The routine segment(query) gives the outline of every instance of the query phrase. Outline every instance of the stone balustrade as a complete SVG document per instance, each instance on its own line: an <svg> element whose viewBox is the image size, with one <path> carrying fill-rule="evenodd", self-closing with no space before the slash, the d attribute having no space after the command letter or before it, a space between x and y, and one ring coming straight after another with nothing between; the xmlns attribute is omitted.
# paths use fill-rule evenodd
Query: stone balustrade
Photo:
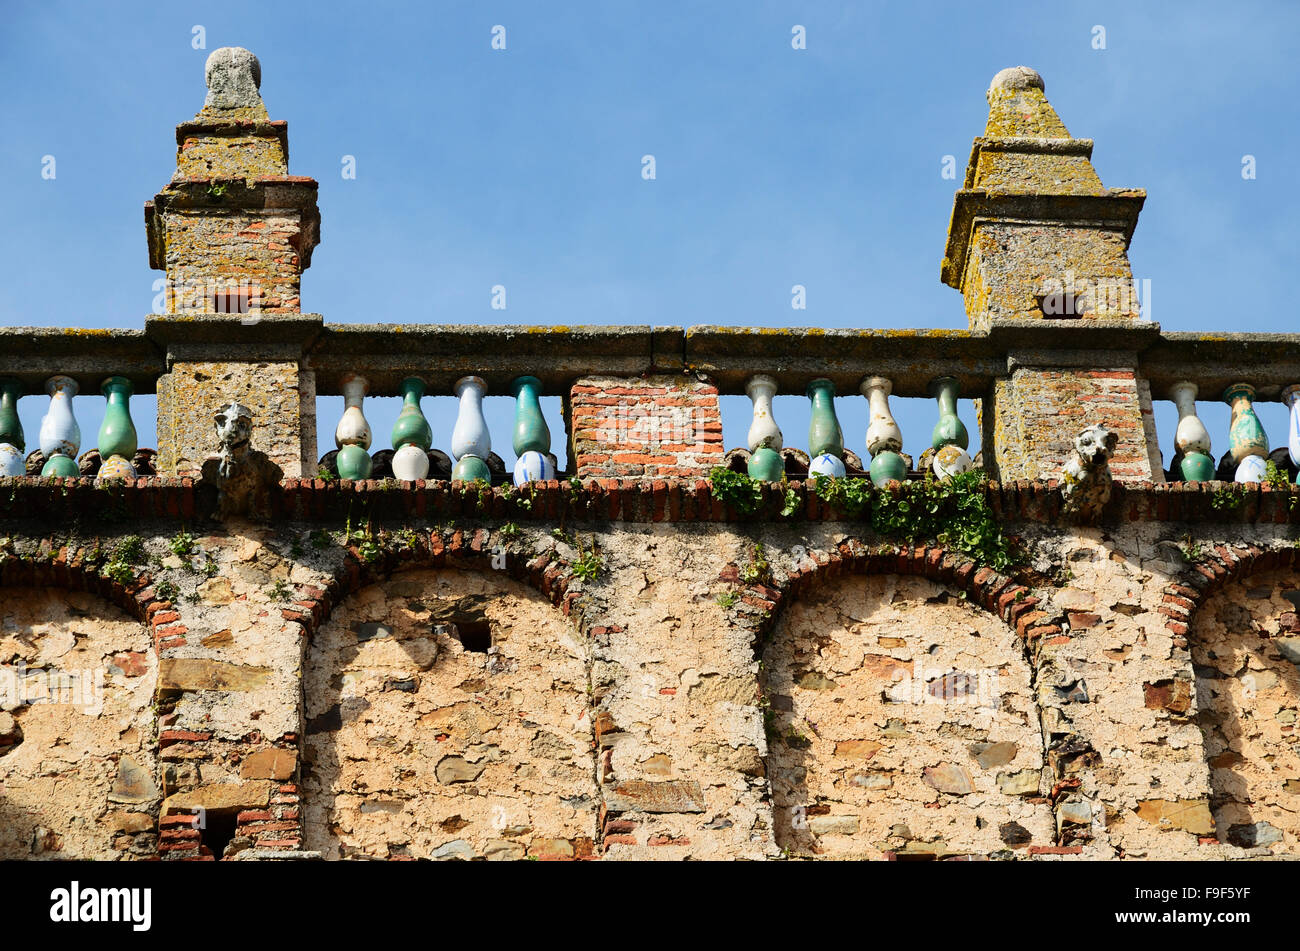
<svg viewBox="0 0 1300 951"><path fill-rule="evenodd" d="M993 478L1055 478L1069 454L1068 438L1093 419L1119 431L1115 476L1122 481L1261 481L1273 466L1294 479L1300 454L1300 346L1292 334L1164 334L1156 324L996 322L984 330L823 330L715 327L489 327L401 324L334 327L313 314L244 325L220 317L150 317L141 331L0 330L0 450L6 475L126 477L194 474L213 448L206 430L177 426L177 402L187 407L208 388L203 403L244 400L253 380L198 376L175 382L175 363L216 367L263 351L292 362L297 412L257 418L257 442L268 446L289 475L524 484L558 477L700 477L719 464L767 482L816 475L870 477L876 483L983 468ZM1067 420L1051 440L1016 432L1015 402L1004 392L1007 379L1043 356L1092 377L1094 391L1064 386L1054 413ZM927 399L933 427L924 452L908 456L891 406L901 400ZM131 397L155 392L175 395L159 402L158 452L134 445ZM718 396L744 395L751 406L746 445L723 453ZM511 446L519 463L511 473L496 451L481 408L487 395L515 400L513 432L496 434L497 447ZM343 395L347 408L334 430L335 448L315 457L315 399ZM775 398L807 398L812 425L804 450L781 429ZM99 393L111 411L94 444L77 434L72 395L79 407ZM400 397L404 407L388 438L371 433L364 408L374 397ZM1288 431L1270 439L1253 408L1260 402L1281 402L1288 407ZM844 434L834 398L863 399L867 431ZM47 401L45 434L21 431L17 403L35 398ZM1213 435L1197 415L1207 399L1232 406L1231 429ZM1179 423L1161 444L1154 429L1153 402L1163 398L1178 406ZM561 397L565 432L552 434L539 408L541 397ZM455 398L458 411L425 418L424 399L438 394ZM555 449L562 438L568 471L559 473ZM1089 370L1089 362L1124 366L1125 370ZM987 407L1001 402L1002 423ZM973 431L983 449L971 454Z"/></svg>

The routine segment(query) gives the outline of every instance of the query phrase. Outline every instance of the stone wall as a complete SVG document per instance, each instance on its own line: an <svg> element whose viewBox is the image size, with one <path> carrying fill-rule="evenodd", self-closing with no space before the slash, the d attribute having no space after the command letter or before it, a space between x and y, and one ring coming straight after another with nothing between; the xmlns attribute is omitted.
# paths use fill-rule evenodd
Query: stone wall
<svg viewBox="0 0 1300 951"><path fill-rule="evenodd" d="M1197 613L1190 638L1195 674L1195 699L1210 775L1211 799L1218 841L1244 848L1265 847L1275 853L1300 854L1300 752L1296 730L1297 710L1300 706L1300 629L1300 572L1285 570L1251 575L1228 585ZM1187 680L1153 689L1155 701L1180 705L1189 699Z"/></svg>
<svg viewBox="0 0 1300 951"><path fill-rule="evenodd" d="M120 523L24 522L9 515L0 561L7 629L62 618L33 644L8 635L6 664L72 643L59 624L86 626L76 646L141 672L130 711L81 759L98 764L91 787L51 782L66 754L39 705L8 712L25 737L0 763L29 763L23 783L41 782L42 826L80 854L156 853L175 858L484 858L603 859L925 857L998 859L1235 858L1295 854L1294 747L1297 547L1290 522L1164 521L1142 515L1174 491L1126 490L1123 513L1102 528L1060 529L1037 517L1006 516L1028 556L1009 576L940 546L903 546L812 507L785 521L740 521L687 495L657 503L649 486L545 489L512 511L502 490L456 495L456 513L428 497L429 512L379 517L385 505L415 505L423 496L396 486L328 487L293 504L316 517L267 525L182 520L175 496L176 516ZM153 794L130 806L108 799L123 754L147 772ZM1050 497L1002 495L1001 512L1037 511ZM585 515L608 502L635 521ZM114 559L134 532L140 549L127 564ZM8 840L31 850L36 820ZM6 777L3 799L14 803L17 780ZM330 516L336 493L351 517Z"/></svg>
<svg viewBox="0 0 1300 951"><path fill-rule="evenodd" d="M880 575L839 579L814 596L789 606L764 652L764 691L768 706L769 774L778 846L796 855L838 858L880 858L884 853L936 857L1055 845L1055 829L1043 782L1044 750L1027 659L1013 629L996 617L926 578Z"/></svg>
<svg viewBox="0 0 1300 951"><path fill-rule="evenodd" d="M48 588L0 587L0 859L120 859L156 854L157 757L154 694L158 664L146 626L95 595Z"/></svg>
<svg viewBox="0 0 1300 951"><path fill-rule="evenodd" d="M560 613L536 592L513 580L464 572L415 570L365 588L350 597L316 633L309 648L304 680L307 723L304 756L305 846L328 857L520 859L526 857L591 856L596 835L598 796L595 785L584 644Z"/></svg>

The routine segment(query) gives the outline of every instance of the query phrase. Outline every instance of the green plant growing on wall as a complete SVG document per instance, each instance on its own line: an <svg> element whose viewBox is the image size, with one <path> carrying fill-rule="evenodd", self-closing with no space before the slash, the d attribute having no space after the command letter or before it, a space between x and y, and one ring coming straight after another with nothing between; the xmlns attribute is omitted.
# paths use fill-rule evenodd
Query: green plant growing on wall
<svg viewBox="0 0 1300 951"><path fill-rule="evenodd" d="M711 495L741 515L753 514L762 503L761 483L752 479L745 473L734 472L722 467L714 467L710 474Z"/></svg>
<svg viewBox="0 0 1300 951"><path fill-rule="evenodd" d="M766 557L764 543L755 543L753 555L750 561L738 571L740 579L747 584L763 583L770 580L771 572L770 565Z"/></svg>
<svg viewBox="0 0 1300 951"><path fill-rule="evenodd" d="M197 549L195 538L185 530L180 530L168 543L169 550L177 557L187 562Z"/></svg>
<svg viewBox="0 0 1300 951"><path fill-rule="evenodd" d="M876 488L866 479L816 477L813 490L822 498L851 517L869 514L872 530L878 535L917 544L932 541L968 555L979 564L1005 571L1017 563L1017 556L988 503L985 489L986 475L982 470L969 470L940 481L928 472L923 480L898 483L896 492Z"/></svg>
<svg viewBox="0 0 1300 951"><path fill-rule="evenodd" d="M1263 481L1275 489L1286 490L1290 488L1291 484L1289 476L1287 472L1276 465L1274 461L1270 459L1266 461L1265 473Z"/></svg>
<svg viewBox="0 0 1300 951"><path fill-rule="evenodd" d="M735 605L740 599L739 593L733 591L727 591L718 595L715 602L724 609L729 609Z"/></svg>
<svg viewBox="0 0 1300 951"><path fill-rule="evenodd" d="M507 522L500 527L499 532L500 536L507 539L512 538L518 535L520 531L519 526L513 522Z"/></svg>
<svg viewBox="0 0 1300 951"><path fill-rule="evenodd" d="M816 475L813 481L813 491L823 500L851 518L858 518L870 508L875 489L869 479L838 478Z"/></svg>
<svg viewBox="0 0 1300 951"><path fill-rule="evenodd" d="M273 602L282 602L288 600L291 593L289 586L282 579L277 581L267 591L269 600Z"/></svg>
<svg viewBox="0 0 1300 951"><path fill-rule="evenodd" d="M782 517L790 517L796 514L800 508L800 498L793 488L787 486L783 495L783 504L780 513Z"/></svg>
<svg viewBox="0 0 1300 951"><path fill-rule="evenodd" d="M594 537L591 540L591 551L583 552L580 536L574 540L578 553L572 564L573 573L584 580L594 580L604 571L605 567L603 559L598 553Z"/></svg>
<svg viewBox="0 0 1300 951"><path fill-rule="evenodd" d="M331 470L321 465L318 469L317 477L323 481L329 483L337 480L338 477Z"/></svg>
<svg viewBox="0 0 1300 951"><path fill-rule="evenodd" d="M1180 546L1180 550L1184 558L1187 562L1192 563L1200 560L1205 554L1204 549L1200 542L1193 539L1189 533L1184 539L1184 543Z"/></svg>
<svg viewBox="0 0 1300 951"><path fill-rule="evenodd" d="M176 584L166 579L162 579L155 582L153 586L157 599L174 603L179 594L179 590Z"/></svg>
<svg viewBox="0 0 1300 951"><path fill-rule="evenodd" d="M329 534L323 529L316 529L311 532L308 537L312 547L318 550L322 550L330 546L331 542Z"/></svg>
<svg viewBox="0 0 1300 951"><path fill-rule="evenodd" d="M1234 511L1242 504L1244 497L1230 487L1218 489L1213 495L1211 504L1214 509L1221 511Z"/></svg>
<svg viewBox="0 0 1300 951"><path fill-rule="evenodd" d="M144 549L143 540L138 536L131 535L121 538L114 552L114 559L131 566L139 565L144 558Z"/></svg>

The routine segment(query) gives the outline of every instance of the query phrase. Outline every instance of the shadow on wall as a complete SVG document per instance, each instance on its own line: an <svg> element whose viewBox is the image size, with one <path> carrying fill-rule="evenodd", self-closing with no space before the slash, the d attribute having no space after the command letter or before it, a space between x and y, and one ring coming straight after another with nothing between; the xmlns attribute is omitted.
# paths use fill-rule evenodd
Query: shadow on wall
<svg viewBox="0 0 1300 951"><path fill-rule="evenodd" d="M1291 568L1266 572L1228 584L1197 611L1192 630L1192 655L1195 666L1198 721L1203 733L1211 781L1211 804L1219 841L1243 848L1266 847L1275 854L1300 854L1300 752L1295 741L1300 700L1300 636L1300 578ZM1162 689L1178 690L1176 680Z"/></svg>
<svg viewBox="0 0 1300 951"><path fill-rule="evenodd" d="M928 579L909 576L879 575L847 577L788 607L763 651L764 695L767 700L768 764L778 846L794 855L839 858L935 859L958 854L987 854L1055 843L1055 821L1039 788L1044 758L1028 663L1009 626Z"/></svg>
<svg viewBox="0 0 1300 951"><path fill-rule="evenodd" d="M304 848L321 851L326 858L511 859L591 855L598 813L584 648L567 620L542 595L507 577L452 570L411 570L360 590L337 607L309 644L305 667Z"/></svg>

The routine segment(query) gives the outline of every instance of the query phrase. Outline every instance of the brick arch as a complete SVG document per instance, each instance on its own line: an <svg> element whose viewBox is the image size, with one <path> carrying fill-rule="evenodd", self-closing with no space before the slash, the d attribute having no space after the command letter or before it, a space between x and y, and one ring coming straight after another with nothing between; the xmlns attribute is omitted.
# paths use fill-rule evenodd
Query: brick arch
<svg viewBox="0 0 1300 951"><path fill-rule="evenodd" d="M433 531L412 546L389 543L382 547L378 556L365 560L355 545L350 545L345 560L323 587L302 585L293 608L283 609L284 618L301 623L310 639L336 608L354 593L369 585L380 583L400 572L418 569L452 569L505 575L532 587L558 607L563 615L580 622L584 604L579 592L569 590L575 576L569 568L547 551L533 556L512 546L504 546L504 568L493 567L494 552L489 543L490 533L481 528L468 534L460 529L446 532Z"/></svg>
<svg viewBox="0 0 1300 951"><path fill-rule="evenodd" d="M73 549L48 541L41 546L39 555L9 555L0 560L0 587L44 587L91 593L122 609L127 615L150 627L155 651L174 645L168 640L180 637L185 629L172 627L180 621L180 610L170 601L159 597L152 584L152 579L147 570L140 570L130 582L123 584L100 573L100 563L91 557L91 550L84 547Z"/></svg>
<svg viewBox="0 0 1300 951"><path fill-rule="evenodd" d="M1280 615L1270 613L1268 592L1280 577L1293 587L1300 587L1300 550L1295 547L1265 549L1250 545L1216 545L1166 586L1161 608L1169 631L1186 642L1196 671L1193 686L1198 721L1205 744L1204 757L1209 770L1210 802L1216 827L1214 836L1201 841L1248 848L1261 846L1274 855L1295 856L1300 828L1284 805L1293 787L1300 786L1300 762L1277 722L1282 710L1294 716L1300 704L1300 684L1294 664L1277 643L1300 632L1294 607L1282 607ZM1265 584L1262 598L1250 588Z"/></svg>
<svg viewBox="0 0 1300 951"><path fill-rule="evenodd" d="M363 790L403 816L404 823L395 822L388 858L414 857L406 849L436 848L422 857L466 857L463 850L488 857L571 859L593 858L600 794L595 782L579 592L568 590L573 577L547 552L537 555L504 550L504 565L496 567L486 530L432 534L416 545L390 545L367 561L353 548L324 590L307 593L294 620L304 625L304 748L311 750L317 767L337 771L333 781L301 774L295 818L307 848L324 847L325 838L310 836L313 830L333 829L336 817L355 813L355 802L344 812L333 811ZM358 649L338 638L354 615L347 610L351 596L426 572L472 576L469 588L506 606L507 619L520 609L536 623L513 629L520 635L504 642L506 690L479 685L471 699L457 692L470 671L444 665L441 649L436 664L418 659L417 653L375 692L364 686L359 694L346 694L321 674L353 669L346 651ZM359 787L343 784L343 752L358 739L347 708L361 696L368 716L381 709L379 723L392 722L393 709L383 710L384 698L405 695L433 704L435 709L420 708L420 726L427 729L421 748L368 753L369 766L410 769L409 787L422 795L406 798L365 775ZM561 800L576 813L568 822L551 814L536 834L511 833L516 839L487 838L484 808L499 809L503 822L521 813L536 820L540 803L550 807ZM328 848L371 849L367 838L384 832L352 817ZM506 780L491 771L522 764L537 765L537 773ZM500 749L487 759L468 759L475 745ZM461 783L481 783L482 793L460 798ZM556 624L544 638L535 634L546 615ZM558 632L568 618L576 628L570 643ZM568 737L567 756L551 747L563 737ZM582 793L589 797L585 810L569 801ZM401 622L394 622L397 643L411 643L401 631ZM543 678L537 682L508 680L519 675ZM515 703L527 718L507 714ZM457 762L446 778L441 771L450 760ZM575 755L574 738L580 736L581 755ZM387 596L404 600L410 591ZM538 648L551 651L549 664Z"/></svg>
<svg viewBox="0 0 1300 951"><path fill-rule="evenodd" d="M1035 684L1039 645L1062 636L1063 627L1026 585L940 546L868 546L851 538L769 583L741 587L746 618L760 650L781 652L765 656L764 692L770 705L767 764L778 844L805 855L943 857L1024 849L1028 854L1079 850L1062 845L1052 814L1062 789L1044 790L1042 777L1053 756L1041 733ZM853 577L896 578L901 590L917 588L916 579L926 580L925 590L965 594L966 608L913 606L958 614L973 623L973 641L945 638L936 665L915 637L926 622L902 606L900 641L876 647L871 628L850 623L845 641L821 627L800 625L797 612L776 639L784 608L826 591L832 599L811 607L815 617L855 597L841 583ZM923 702L901 700L862 715L856 701L885 691L898 673L927 695ZM985 644L995 659L981 663L975 690L974 669L958 666L931 683L930 676L976 644ZM993 707L1011 717L988 719L984 697L986 665L1005 670ZM971 807L965 797L974 792L996 806ZM809 648L825 635L844 648ZM866 595L888 615L894 603ZM837 695L853 702L841 709L827 699ZM994 628L1001 629L1001 643L987 641ZM885 715L895 732L884 731ZM949 726L938 730L936 717Z"/></svg>
<svg viewBox="0 0 1300 951"><path fill-rule="evenodd" d="M1045 605L1029 587L989 567L983 567L965 555L937 545L907 546L870 546L856 539L848 539L826 551L810 552L808 562L787 572L782 580L737 585L744 608L739 613L739 622L753 631L756 648L772 632L783 606L808 595L835 578L856 574L889 574L920 576L966 594L970 601L1011 625L1034 657L1043 639L1063 634L1062 618L1042 609ZM738 582L737 568L733 564L724 572L723 580Z"/></svg>
<svg viewBox="0 0 1300 951"><path fill-rule="evenodd" d="M1300 549L1294 546L1268 549L1253 545L1215 545L1206 555L1184 567L1177 577L1164 587L1159 612L1167 618L1165 627L1177 636L1187 636L1195 614L1208 598L1229 584L1246 578L1253 573L1296 566L1300 566Z"/></svg>

